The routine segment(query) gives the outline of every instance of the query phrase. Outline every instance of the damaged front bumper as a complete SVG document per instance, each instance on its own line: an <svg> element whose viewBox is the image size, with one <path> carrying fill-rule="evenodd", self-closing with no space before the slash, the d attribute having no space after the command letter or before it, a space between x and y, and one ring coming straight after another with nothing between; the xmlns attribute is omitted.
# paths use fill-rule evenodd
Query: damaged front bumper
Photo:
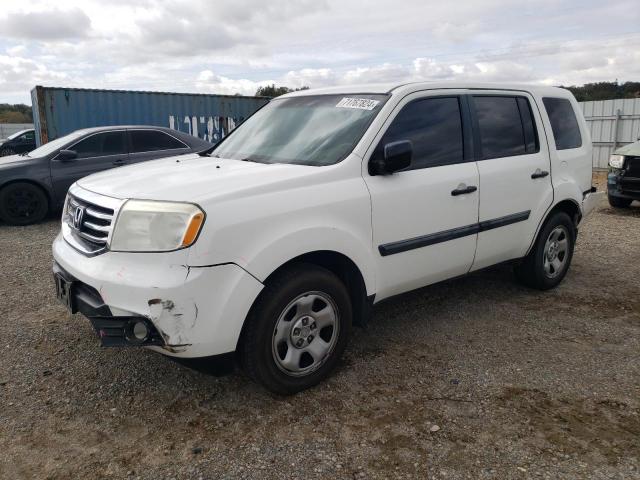
<svg viewBox="0 0 640 480"><path fill-rule="evenodd" d="M640 200L640 158L636 157L634 159L636 163L628 165L625 169L611 169L607 177L608 195L612 197L635 200ZM636 170L630 170L633 165Z"/></svg>
<svg viewBox="0 0 640 480"><path fill-rule="evenodd" d="M108 347L123 346L164 346L166 342L155 327L147 318L140 316L113 316L109 307L105 305L98 291L74 277L67 272L54 261L53 271L57 297L67 308L71 314L80 313L89 319L100 340L102 346Z"/></svg>
<svg viewBox="0 0 640 480"><path fill-rule="evenodd" d="M109 252L93 257L86 257L72 247L59 235L53 243L54 275L68 281L70 299L64 299L71 311L76 311L88 317L104 346L134 345L147 347L175 357L194 358L224 354L234 351L247 313L264 285L236 264L226 264L207 267L189 267L187 250L163 253L131 253ZM141 321L148 329L148 335L134 335L134 328ZM143 332L142 325L138 325L138 333Z"/></svg>

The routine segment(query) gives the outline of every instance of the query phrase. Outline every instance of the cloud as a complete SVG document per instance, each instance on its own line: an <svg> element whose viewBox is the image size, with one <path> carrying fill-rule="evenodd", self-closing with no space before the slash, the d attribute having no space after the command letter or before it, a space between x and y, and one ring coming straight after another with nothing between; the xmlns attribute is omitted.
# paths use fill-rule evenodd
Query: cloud
<svg viewBox="0 0 640 480"><path fill-rule="evenodd" d="M30 91L36 84L46 83L67 82L69 77L64 73L54 71L41 64L25 58L2 55L0 55L0 91L9 96L13 94L28 95Z"/></svg>
<svg viewBox="0 0 640 480"><path fill-rule="evenodd" d="M107 88L254 94L259 86L274 83L296 88L366 83L464 80L564 84L608 80L637 80L640 76L640 34L637 27L640 16L636 0L618 0L614 6L593 0L573 0L560 4L555 0L539 0L516 6L507 0L459 0L454 3L436 3L417 0L365 2L361 0L272 0L263 3L256 0L76 0L3 0L0 15L0 52L5 52L0 70L0 101L28 101L29 91L36 83Z"/></svg>
<svg viewBox="0 0 640 480"><path fill-rule="evenodd" d="M0 30L4 36L32 40L47 40L76 39L88 36L91 28L91 21L84 11L78 8L74 8L67 10L52 9L43 11L23 12L11 12L0 20Z"/></svg>

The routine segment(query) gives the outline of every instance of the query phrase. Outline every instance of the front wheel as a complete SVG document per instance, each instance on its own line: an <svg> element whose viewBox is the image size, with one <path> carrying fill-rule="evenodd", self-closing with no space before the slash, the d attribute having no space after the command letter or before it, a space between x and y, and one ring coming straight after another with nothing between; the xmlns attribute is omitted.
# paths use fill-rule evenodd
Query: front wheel
<svg viewBox="0 0 640 480"><path fill-rule="evenodd" d="M248 316L240 344L240 357L242 365L248 375L274 393L288 395L311 387L327 377L336 366L347 344L352 322L352 307L348 292L341 280L330 271L314 265L301 263L293 266L280 273L264 288Z"/></svg>
<svg viewBox="0 0 640 480"><path fill-rule="evenodd" d="M0 157L6 156L15 155L16 153L12 148L8 147L0 149Z"/></svg>
<svg viewBox="0 0 640 480"><path fill-rule="evenodd" d="M42 189L30 183L18 182L9 185L0 190L0 219L9 224L14 225L28 225L36 223L44 219L49 211L49 205L47 196Z"/></svg>
<svg viewBox="0 0 640 480"><path fill-rule="evenodd" d="M576 229L569 215L559 211L551 215L543 226L530 253L515 270L517 278L524 284L530 287L542 290L554 288L562 281L568 270L572 259L576 237Z"/></svg>

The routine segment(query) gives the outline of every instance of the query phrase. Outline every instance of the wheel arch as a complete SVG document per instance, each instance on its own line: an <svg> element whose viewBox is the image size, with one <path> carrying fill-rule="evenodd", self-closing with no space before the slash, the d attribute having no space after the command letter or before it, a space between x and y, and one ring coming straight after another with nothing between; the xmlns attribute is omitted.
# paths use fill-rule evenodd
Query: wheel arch
<svg viewBox="0 0 640 480"><path fill-rule="evenodd" d="M299 255L285 262L268 275L263 283L267 284L272 278L291 265L298 263L305 263L314 265L325 268L335 274L345 285L349 293L352 303L354 315L354 324L359 325L365 325L370 317L373 294L370 298L367 294L367 290L363 273L355 262L345 254L332 250L316 250Z"/></svg>
<svg viewBox="0 0 640 480"><path fill-rule="evenodd" d="M42 183L32 179L17 178L13 178L8 180L0 185L0 192L9 186L18 183L23 183L30 184L42 190L46 197L48 202L48 211L52 212L55 207L55 200L52 192L46 185Z"/></svg>
<svg viewBox="0 0 640 480"><path fill-rule="evenodd" d="M552 215L559 211L566 213L572 220L576 230L582 218L582 211L578 202L570 198L566 198L554 204L543 217L538 226L525 256L530 253L536 242L543 226Z"/></svg>

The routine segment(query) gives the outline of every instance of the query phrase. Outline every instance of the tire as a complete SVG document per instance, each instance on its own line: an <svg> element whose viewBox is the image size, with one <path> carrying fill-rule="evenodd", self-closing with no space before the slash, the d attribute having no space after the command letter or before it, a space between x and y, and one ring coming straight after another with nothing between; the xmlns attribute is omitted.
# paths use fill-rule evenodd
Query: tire
<svg viewBox="0 0 640 480"><path fill-rule="evenodd" d="M542 228L530 253L515 269L516 275L520 282L529 287L541 290L546 290L556 287L564 278L570 266L574 250L576 235L576 229L570 217L566 213L558 211L552 214L546 221Z"/></svg>
<svg viewBox="0 0 640 480"><path fill-rule="evenodd" d="M293 265L280 273L267 284L252 307L245 323L239 346L240 362L246 373L255 381L274 393L282 395L290 395L314 386L327 377L336 366L347 345L352 323L352 305L347 289L340 279L330 271L312 264L301 263Z"/></svg>
<svg viewBox="0 0 640 480"><path fill-rule="evenodd" d="M23 182L17 182L9 185L0 190L0 218L6 223L12 225L30 225L41 221L45 218L49 211L49 204L47 196L42 189L32 184Z"/></svg>
<svg viewBox="0 0 640 480"><path fill-rule="evenodd" d="M12 148L8 147L1 149L0 150L0 157L6 156L15 155L16 153Z"/></svg>
<svg viewBox="0 0 640 480"><path fill-rule="evenodd" d="M617 197L610 195L608 195L608 200L610 205L615 208L628 208L631 204L633 199L629 199Z"/></svg>

